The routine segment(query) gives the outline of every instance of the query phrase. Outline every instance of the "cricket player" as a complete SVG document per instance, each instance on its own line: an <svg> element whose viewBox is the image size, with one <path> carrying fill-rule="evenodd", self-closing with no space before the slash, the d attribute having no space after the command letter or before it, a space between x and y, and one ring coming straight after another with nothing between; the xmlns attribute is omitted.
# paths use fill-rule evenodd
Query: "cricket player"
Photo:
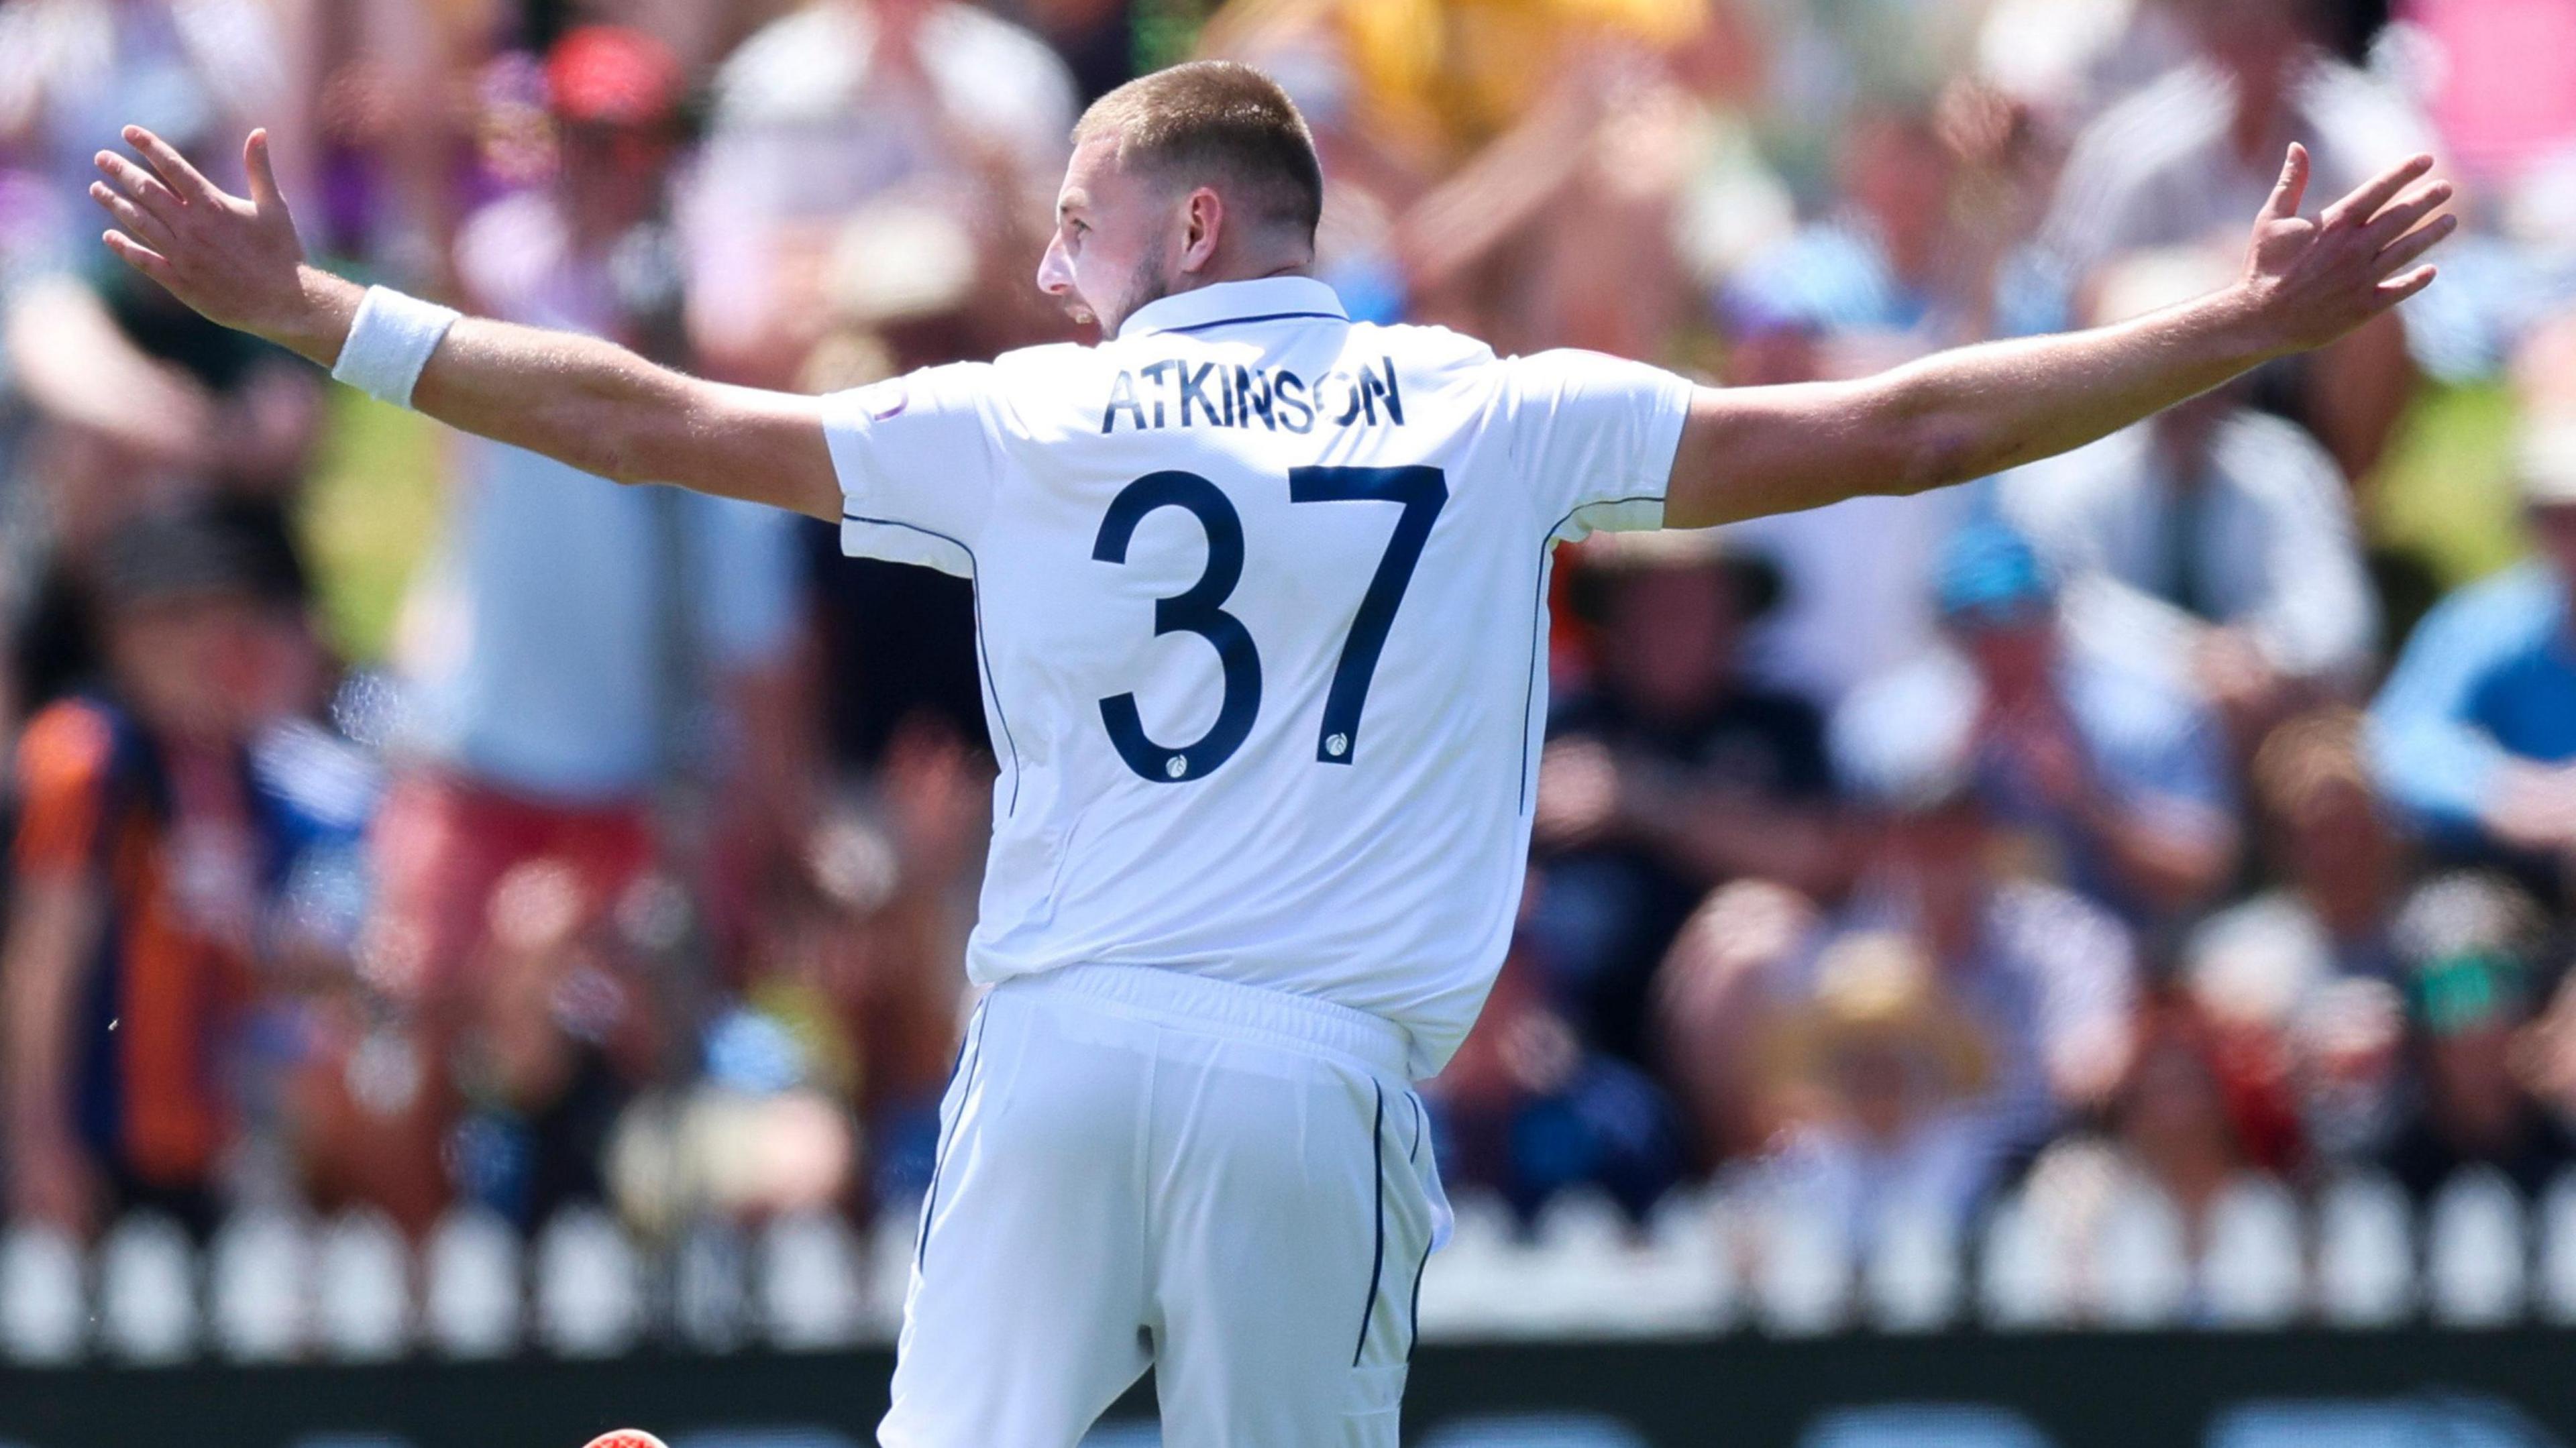
<svg viewBox="0 0 2576 1448"><path fill-rule="evenodd" d="M1522 884L1544 699L1550 550L1596 529L1686 528L1974 479L2085 443L2282 355L2329 342L2429 284L2421 256L2454 227L2428 156L2404 161L2312 218L2300 210L2309 161L2293 147L2233 286L2113 328L1962 349L1860 381L1721 392L1639 363L1572 351L1506 359L1446 329L1356 324L1310 271L1323 182L1307 128L1286 95L1251 68L1194 62L1111 92L1081 119L1037 285L1101 328L1099 346L1047 345L815 399L712 384L657 367L606 342L469 318L307 266L260 133L247 140L248 199L223 194L154 135L124 133L143 161L100 153L110 249L208 317L276 341L386 399L623 483L669 483L836 520L847 552L932 565L974 580L985 703L999 758L990 855L968 969L988 991L968 1023L922 1221L883 1443L901 1448L1064 1448L1153 1363L1167 1442L1197 1448L1393 1445L1422 1269L1446 1222L1414 1082L1437 1071L1467 1033L1502 959Z"/></svg>

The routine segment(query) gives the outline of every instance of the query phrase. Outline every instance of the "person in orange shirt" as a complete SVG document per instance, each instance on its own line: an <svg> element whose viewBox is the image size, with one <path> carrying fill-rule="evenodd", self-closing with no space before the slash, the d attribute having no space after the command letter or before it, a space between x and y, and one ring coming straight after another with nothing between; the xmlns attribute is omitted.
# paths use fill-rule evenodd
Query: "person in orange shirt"
<svg viewBox="0 0 2576 1448"><path fill-rule="evenodd" d="M211 1186L230 1131L222 1057L226 1028L241 998L278 849L276 821L251 781L245 747L257 698L260 555L255 542L207 517L181 516L140 521L109 540L93 580L105 613L108 677L97 689L59 700L32 718L18 745L14 785L21 809L10 862L14 892L0 964L0 1042L9 1205L13 1214L85 1233L125 1207L154 1207L202 1230L215 1214Z"/></svg>

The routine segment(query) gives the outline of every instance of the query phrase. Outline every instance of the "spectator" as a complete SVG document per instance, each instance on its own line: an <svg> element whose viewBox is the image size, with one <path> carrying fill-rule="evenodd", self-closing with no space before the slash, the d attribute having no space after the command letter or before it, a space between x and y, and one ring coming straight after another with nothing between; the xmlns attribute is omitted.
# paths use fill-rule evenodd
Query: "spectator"
<svg viewBox="0 0 2576 1448"><path fill-rule="evenodd" d="M2012 248L2028 234L2014 214L2019 154L2032 144L2010 113L1981 114L1992 102L1962 91L1946 118L1929 107L1887 108L1856 121L1843 143L1833 209L1782 244L1754 258L1728 282L1716 300L1729 333L1767 335L1785 328L1812 332L1814 376L1863 376L1927 353L2005 331L2027 330L2026 305L1998 281ZM1965 214L1958 202L1972 193L1989 204L1983 214Z"/></svg>
<svg viewBox="0 0 2576 1448"><path fill-rule="evenodd" d="M1332 187L1319 246L1333 279L1357 282L1358 304L1380 316L1469 320L1504 351L1574 345L1634 355L1661 351L1680 308L1681 271L1673 251L1674 203L1697 144L1702 98L1679 74L1711 35L1734 36L1730 7L1674 0L1603 6L1567 0L1496 4L1489 0L1304 0L1283 4L1229 4L1206 28L1207 51L1277 69L1309 112Z"/></svg>
<svg viewBox="0 0 2576 1448"><path fill-rule="evenodd" d="M2418 1097L2414 1111L2381 1158L2390 1174L2420 1201L2428 1200L2465 1166L2486 1166L2499 1172L2530 1200L2536 1200L2576 1156L2576 1140L2538 1104L2522 1079L2523 1041L2536 1007L2531 976L2543 918L2535 902L2515 887L2493 876L2455 874L2437 878L2414 892L2398 922Z"/></svg>
<svg viewBox="0 0 2576 1448"><path fill-rule="evenodd" d="M96 268L24 275L0 312L0 338L36 425L25 477L35 504L0 524L35 534L12 542L27 560L27 587L7 661L28 708L55 697L101 666L100 644L79 580L93 550L129 519L210 499L229 500L279 548L289 547L287 512L309 466L320 423L321 379L290 354L206 322L149 283Z"/></svg>
<svg viewBox="0 0 2576 1448"><path fill-rule="evenodd" d="M23 808L11 861L15 892L0 969L7 1047L6 1104L11 1210L82 1232L129 1207L158 1207L203 1230L217 1212L217 1171L234 1136L235 1104L225 1089L237 1011L248 993L286 833L278 802L261 787L247 752L256 722L260 571L254 540L204 514L142 520L121 529L103 552L97 573L109 669L94 691L58 701L32 718L19 745L15 783Z"/></svg>
<svg viewBox="0 0 2576 1448"><path fill-rule="evenodd" d="M2127 1069L2139 982L2133 937L2112 915L2061 886L2009 873L2008 827L1978 783L1978 754L1966 720L1926 711L1898 729L1871 715L1880 703L1863 697L1846 706L1833 723L1836 770L1874 817L1876 831L1865 875L1836 932L1903 930L1924 944L1947 994L1976 1026L1993 1051L1989 1089L1974 1103L1977 1143L1990 1170L2036 1150L2066 1121L2104 1101ZM1780 995L1794 1002L1819 989L1811 964L1784 976Z"/></svg>
<svg viewBox="0 0 2576 1448"><path fill-rule="evenodd" d="M1954 534L1941 561L1936 596L1952 642L1862 688L1836 715L1837 748L1860 757L1883 756L1917 735L1956 741L1973 763L1974 788L1993 823L2020 836L2034 868L2112 905L2134 924L2167 927L2212 896L2233 871L2239 842L2221 740L2198 702L2149 672L2117 660L2062 621L2056 581L2026 540L1999 522L1984 519Z"/></svg>
<svg viewBox="0 0 2576 1448"><path fill-rule="evenodd" d="M2103 114L2076 140L2044 235L2053 265L2081 291L2100 284L2102 262L2123 252L2234 240L2270 193L2288 143L2300 140L2313 155L2312 195L2340 195L2396 158L2433 148L2430 129L2397 93L2322 47L2315 0L2175 0L2196 57ZM2289 391L2296 414L2309 422L2350 480L2363 478L2377 461L2414 382L2401 323L2392 315L2306 363Z"/></svg>
<svg viewBox="0 0 2576 1448"><path fill-rule="evenodd" d="M2561 1128L2576 1123L2576 971L2562 971L2545 1007L2529 1028L2523 1046L2527 1088Z"/></svg>
<svg viewBox="0 0 2576 1448"><path fill-rule="evenodd" d="M1914 1213L1958 1234L1993 1183L1999 1164L1975 1107L1987 1092L1991 1048L1975 1023L1951 999L1919 943L1901 934L1861 931L1838 938L1817 962L1815 992L1770 1044L1782 1063L1795 1121L1764 1168L1761 1189L1779 1210L1828 1223L1848 1258L1862 1259L1892 1214Z"/></svg>
<svg viewBox="0 0 2576 1448"><path fill-rule="evenodd" d="M2332 459L2298 426L2248 408L2241 385L2204 395L2082 449L2023 469L2001 480L2003 507L2069 580L2097 585L2139 658L2171 657L2173 670L2218 707L2246 752L2299 702L2344 694L2362 683L2374 641L2375 605L2348 497ZM2213 254L2144 255L2120 263L2096 300L2096 321L2109 324L2224 286L2233 266Z"/></svg>
<svg viewBox="0 0 2576 1448"><path fill-rule="evenodd" d="M467 1036L456 1051L462 1116L444 1145L456 1195L492 1209L531 1230L568 1202L603 1199L610 1133L627 1098L659 1067L660 1029L687 1029L653 998L653 978L613 929L600 928L592 883L563 861L538 858L517 863L497 881L486 903L486 938Z"/></svg>
<svg viewBox="0 0 2576 1448"><path fill-rule="evenodd" d="M2135 1060L2113 1107L2114 1126L2127 1152L2183 1212L2191 1240L2204 1241L2208 1211L2223 1190L2249 1169L2280 1177L2297 1164L2300 1144L2278 1061L2256 1043L2233 1040L2188 1005L2168 1005L2151 1011L2142 1026Z"/></svg>
<svg viewBox="0 0 2576 1448"><path fill-rule="evenodd" d="M288 353L205 322L158 288L97 260L93 227L79 205L97 147L130 121L154 124L219 178L238 178L238 140L251 122L290 108L290 78L279 64L279 31L267 7L244 0L34 0L0 9L0 158L19 160L42 182L0 208L27 210L0 228L0 365L43 429L29 452L42 507L0 521L0 530L42 519L28 574L35 587L13 649L24 708L41 704L101 665L95 631L80 612L79 578L90 551L123 522L216 491L278 503L299 487L319 422L320 379ZM280 134L281 156L295 159L301 136Z"/></svg>
<svg viewBox="0 0 2576 1448"><path fill-rule="evenodd" d="M2074 135L2099 114L2191 58L2190 38L2175 5L2136 4L2129 0L1998 0L1984 8L1976 44L1976 72L1981 81L2015 98L2049 134Z"/></svg>
<svg viewBox="0 0 2576 1448"><path fill-rule="evenodd" d="M1148 53L1138 33L1138 0L1030 0L1020 8L1028 23L1069 66L1081 104L1086 104L1137 74L1140 53Z"/></svg>
<svg viewBox="0 0 2576 1448"><path fill-rule="evenodd" d="M742 994L750 1006L786 1023L800 1039L806 1079L842 1094L863 1129L868 1183L876 1206L900 1211L920 1196L932 1179L941 1102L970 997L961 967L983 837L991 806L992 766L939 726L918 720L897 735L866 799L837 808L816 827L796 871L774 874L762 896Z"/></svg>
<svg viewBox="0 0 2576 1448"><path fill-rule="evenodd" d="M296 104L275 7L252 0L23 0L0 11L0 151L28 156L41 169L58 197L77 197L93 176L90 160L99 144L127 124L145 124L176 144L235 142L248 126ZM208 156L211 177L238 179L238 150ZM59 241L86 241L87 217L79 217ZM281 150L292 153L301 136L281 135Z"/></svg>
<svg viewBox="0 0 2576 1448"><path fill-rule="evenodd" d="M2382 810L2361 751L2362 719L2350 710L2328 709L2298 718L2273 731L2256 754L2250 777L2276 885L2212 917L2193 932L2184 952L2187 975L2235 981L2213 988L2234 999L2258 998L2267 1004L2253 1012L2280 1024L2311 988L2340 977L2398 981L2391 928L2407 875L2406 852Z"/></svg>
<svg viewBox="0 0 2576 1448"><path fill-rule="evenodd" d="M756 385L792 385L829 317L830 260L842 219L868 201L898 190L949 211L972 240L978 327L958 345L975 356L1034 339L1049 318L1025 285L1025 261L1040 249L1047 197L1069 144L1076 92L1063 62L1034 36L977 6L953 0L816 0L754 33L717 73L710 134L685 205L690 331L705 365L719 376Z"/></svg>
<svg viewBox="0 0 2576 1448"><path fill-rule="evenodd" d="M301 480L320 393L313 373L282 351L211 325L150 284L95 264L87 215L48 206L60 232L49 243L25 239L2 323L17 383L38 413L81 434L88 445L53 457L54 470L89 461L49 479L63 523L108 509L95 531L69 528L79 545L182 488L217 482L257 495L280 495ZM35 0L0 11L0 151L31 157L53 198L76 198L90 181L95 148L131 120L162 127L216 178L238 178L242 130L284 107L290 80L277 61L283 47L268 9L247 0L133 0ZM296 152L300 137L281 137L282 152Z"/></svg>
<svg viewBox="0 0 2576 1448"><path fill-rule="evenodd" d="M376 832L383 897L367 963L378 985L402 998L457 1006L499 882L523 863L552 858L575 871L590 919L643 871L655 853L654 791L713 730L733 819L792 817L803 750L788 715L795 601L790 520L749 506L620 487L497 443L459 444L462 479L444 548L406 622L405 663L412 688L401 771ZM562 131L562 169L551 189L506 197L472 218L459 240L458 272L484 313L669 348L674 299L636 259L654 253L678 76L657 44L631 32L591 29L570 33L548 60L549 84Z"/></svg>
<svg viewBox="0 0 2576 1448"><path fill-rule="evenodd" d="M1861 121L1841 147L1840 194L1833 210L1788 241L1758 254L1723 286L1717 298L1721 326L1735 345L1728 358L1729 381L1743 386L1862 377L1943 347L2034 327L2027 303L2008 295L2006 257L2026 239L2031 141L2014 115L1963 89L1948 125L1929 108L1891 109ZM1742 533L1777 558L1791 583L1790 600L1755 636L1754 659L1760 674L1830 706L1863 680L1910 657L1935 637L1928 581L1941 543L1964 517L1959 493L1858 498L1813 511L1752 520Z"/></svg>
<svg viewBox="0 0 2576 1448"><path fill-rule="evenodd" d="M2197 1264L2180 1306L2187 1319L2206 1314L2206 1256L2219 1206L2234 1195L2261 1191L2296 1159L2296 1120L2270 1062L2243 1058L2188 1005L2168 1004L2149 1012L2141 1023L2137 1051L2111 1104L2109 1142L2077 1137L2055 1144L2031 1169L2029 1195L2034 1210L2087 1247L2090 1287L2099 1305L2110 1306L2105 1280L2117 1270L2111 1256L2137 1240L2116 1227L2143 1221L2172 1223L2184 1264Z"/></svg>
<svg viewBox="0 0 2576 1448"><path fill-rule="evenodd" d="M218 498L232 500L275 549L290 548L287 510L310 458L319 423L319 384L310 369L282 352L209 326L152 289L101 272L92 277L58 273L29 281L0 315L34 421L24 486L31 496L0 527L0 545L23 570L20 599L0 598L10 630L3 667L15 676L1 691L30 709L62 694L103 666L98 626L79 580L94 552L119 526L140 516Z"/></svg>
<svg viewBox="0 0 2576 1448"><path fill-rule="evenodd" d="M2387 980L2346 975L2319 983L2299 1002L2284 1039L2303 1138L2318 1162L2340 1168L2377 1159L2395 1137L2406 1105L2404 1086L2405 1009L2400 991Z"/></svg>
<svg viewBox="0 0 2576 1448"><path fill-rule="evenodd" d="M2297 718L2269 735L2254 759L2252 777L2273 885L2195 927L2182 945L2180 986L2208 1030L2235 1059L2266 1062L2265 1074L2286 1074L2307 1144L2328 1161L2351 1162L2384 1148L2397 1119L2402 1015L2394 927L2411 863L2390 821L2383 815L2360 752L2361 719L2350 710L2330 709Z"/></svg>
<svg viewBox="0 0 2576 1448"><path fill-rule="evenodd" d="M2231 1193L2318 1163L2387 1167L2424 1195L2470 1163L2536 1187L2576 1154L2576 976L2546 977L2565 926L2488 881L2412 893L2422 855L2493 857L2576 891L2576 432L2576 264L2570 101L2528 94L2576 0L2403 0L2388 44L2355 69L2382 0L1241 0L1219 7L1122 0L464 0L0 0L0 748L35 713L0 802L16 855L0 887L0 1155L13 1209L91 1231L138 1205L204 1223L243 1202L379 1209L420 1233L463 1197L531 1228L564 1204L602 1198L662 1241L706 1214L902 1213L931 1177L991 780L968 581L836 556L826 527L600 482L485 443L455 443L444 523L398 634L403 689L344 679L303 600L288 520L315 531L339 620L361 624L411 549L380 410L331 404L311 369L200 325L95 253L87 158L129 118L181 137L220 181L250 123L272 129L308 241L508 318L595 331L725 379L822 391L1073 332L1026 283L1078 100L1193 43L1270 67L1306 106L1329 177L1317 266L1361 318L1461 319L1509 351L1580 345L1716 369L1734 384L1833 382L1977 338L2132 313L2221 282L2289 139L2307 142L2320 195L2427 143L2396 82L2423 95L2482 185L2437 291L2340 348L1978 490L1860 501L1704 534L1597 539L1564 558L1526 908L1485 1018L1406 1139L1531 1217L1565 1189L1602 1191L1640 1218L1686 1173L1757 1186L1861 1251L1900 1206L1958 1226L2034 1157L2040 1189L2203 1228ZM2374 478L2373 523L2469 571L2517 510L2475 517L2492 376L2511 352L2531 423L2518 454L2532 558L2441 606L2367 717L2343 707L2381 665L2347 478ZM2390 466L2366 473L2411 394L2407 347L2447 383ZM698 87L709 139L682 144Z"/></svg>
<svg viewBox="0 0 2576 1448"><path fill-rule="evenodd" d="M682 198L688 328L698 363L714 376L755 385L826 390L1061 336L1068 324L1028 283L1030 258L1040 254L1077 107L1074 77L1043 40L983 7L954 0L813 0L756 31L716 73L708 138ZM981 683L974 677L971 588L927 570L841 558L827 530L803 530L820 589L828 734L838 761L871 770L903 727L919 715L944 719L979 744L983 730ZM1072 20L1069 7L1054 7L1049 20Z"/></svg>
<svg viewBox="0 0 2576 1448"><path fill-rule="evenodd" d="M1574 1020L1552 1002L1546 983L1522 950L1512 950L1473 1031L1441 1075L1425 1088L1434 1108L1429 1130L1447 1180L1496 1192L1524 1221L1533 1219L1551 1196L1580 1186L1598 1189L1639 1220L1680 1177L1684 1155L1673 1107L1658 1083L1631 1062L1609 1055L1586 1041Z"/></svg>
<svg viewBox="0 0 2576 1448"><path fill-rule="evenodd" d="M1658 1073L1670 1082L1690 1128L1697 1166L1704 1172L1766 1150L1789 1124L1782 1111L1789 1105L1764 1076L1766 1046L1791 1003L1779 999L1782 982L1814 945L1820 922L1815 902L1775 882L1745 879L1715 891L1686 922L1658 972L1654 999Z"/></svg>
<svg viewBox="0 0 2576 1448"><path fill-rule="evenodd" d="M2313 154L2315 195L2341 195L2400 156L2430 149L2429 129L2393 89L2336 57L2321 44L2317 0L2174 0L2173 8L2191 45L2192 58L2114 106L2077 138L2048 235L2070 277L2096 280L2101 263L2124 252L2199 243L2240 232L2273 187L2286 145L2299 140Z"/></svg>
<svg viewBox="0 0 2576 1448"><path fill-rule="evenodd" d="M2576 577L2576 419L2531 425L2518 452L2519 479L2535 547L2532 559L2446 598L2413 632L2373 710L2370 748L2382 789L2448 846L2491 847L2565 870L2576 857L2576 641L2576 610L2568 583Z"/></svg>
<svg viewBox="0 0 2576 1448"><path fill-rule="evenodd" d="M1648 981L1683 920L1712 886L1750 875L1821 889L1839 866L1821 721L1811 705L1749 684L1737 664L1742 629L1771 603L1777 576L1718 532L1645 534L1588 544L1572 601L1598 625L1599 667L1590 687L1559 709L1542 763L1534 826L1540 864L1528 929L1531 952L1590 1041L1631 1060L1641 1060Z"/></svg>

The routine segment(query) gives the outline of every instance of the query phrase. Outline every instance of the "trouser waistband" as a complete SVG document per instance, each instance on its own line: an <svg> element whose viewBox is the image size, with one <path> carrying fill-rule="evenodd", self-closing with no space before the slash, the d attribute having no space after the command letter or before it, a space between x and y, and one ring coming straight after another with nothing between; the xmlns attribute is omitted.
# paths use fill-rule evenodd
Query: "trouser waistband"
<svg viewBox="0 0 2576 1448"><path fill-rule="evenodd" d="M1312 997L1200 975L1169 967L1081 964L1013 978L995 989L1020 994L1064 994L1086 998L1130 1013L1164 1018L1176 1024L1343 1055L1398 1081L1407 1081L1411 1038L1402 1026L1365 1012Z"/></svg>

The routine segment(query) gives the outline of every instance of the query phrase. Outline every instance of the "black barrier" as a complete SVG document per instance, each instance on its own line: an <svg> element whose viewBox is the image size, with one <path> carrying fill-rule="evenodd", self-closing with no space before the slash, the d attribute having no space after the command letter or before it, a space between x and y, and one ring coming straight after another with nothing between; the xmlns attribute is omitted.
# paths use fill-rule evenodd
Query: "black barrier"
<svg viewBox="0 0 2576 1448"><path fill-rule="evenodd" d="M2576 1331L2456 1331L1993 1335L1424 1347L1415 1358L1405 1440L1416 1448L1671 1448L1773 1444L1797 1448L2493 1448L2576 1448ZM639 1356L591 1363L528 1358L477 1364L419 1361L374 1365L0 1370L0 1445L25 1448L573 1448L610 1426L649 1426L681 1448L863 1448L885 1403L888 1353ZM1141 1386L1111 1416L1124 1424L1150 1412L1150 1388ZM1148 1428L1103 1435L1121 1446L1154 1441Z"/></svg>

